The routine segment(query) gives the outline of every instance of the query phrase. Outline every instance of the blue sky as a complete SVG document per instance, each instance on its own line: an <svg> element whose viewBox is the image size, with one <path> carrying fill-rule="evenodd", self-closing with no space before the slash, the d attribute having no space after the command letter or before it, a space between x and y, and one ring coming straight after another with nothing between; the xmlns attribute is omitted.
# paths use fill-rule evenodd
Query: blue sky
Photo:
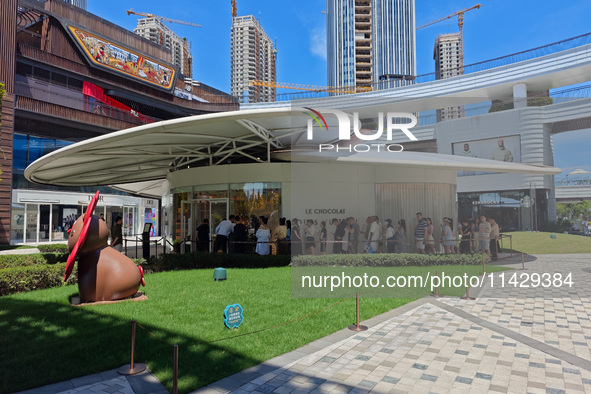
<svg viewBox="0 0 591 394"><path fill-rule="evenodd" d="M464 64L469 64L545 45L591 31L591 1L581 0L556 1L551 0L415 0L417 26L481 2L482 8L465 13L464 34ZM202 29L178 24L169 25L180 37L187 37L192 43L192 51L195 65L193 78L223 91L229 92L230 76L230 42L231 10L230 0L175 0L166 2L154 0L88 0L88 11L132 31L135 26L138 16L128 16L125 11L130 9L200 24ZM290 1L268 0L238 0L238 15L260 15L263 28L272 39L277 39L278 56L277 61L277 81L326 86L326 63L325 36L326 16L321 12L325 10L326 0L306 0ZM432 59L434 39L439 34L457 31L457 17L445 21L417 31L417 74L434 72L434 64ZM556 149L555 154L556 166L572 167L572 155L565 155L563 163L561 153L562 139L570 141L586 141L585 146L591 146L591 135L587 133L575 133L567 137L559 135L555 139ZM581 166L591 171L591 160L580 160ZM585 153L587 158L591 158L587 149ZM578 145L574 150L585 149Z"/></svg>

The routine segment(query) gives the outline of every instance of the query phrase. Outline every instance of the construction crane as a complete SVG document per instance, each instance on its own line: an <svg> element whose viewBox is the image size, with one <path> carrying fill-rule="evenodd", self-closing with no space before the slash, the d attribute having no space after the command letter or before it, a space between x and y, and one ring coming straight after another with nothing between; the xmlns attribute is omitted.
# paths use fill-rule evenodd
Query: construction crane
<svg viewBox="0 0 591 394"><path fill-rule="evenodd" d="M132 14L148 18L153 18L172 23L182 24L185 25L197 27L201 28L201 25L200 25L193 23L177 20L172 19L156 15L150 13L136 12L130 9L126 11L128 15Z"/></svg>
<svg viewBox="0 0 591 394"><path fill-rule="evenodd" d="M291 89L308 91L321 92L325 92L349 94L365 92L371 91L373 89L370 87L342 86L343 87L335 86L325 86L309 85L290 83L285 83L269 81L255 80L250 80L248 85L255 86L260 86L276 88Z"/></svg>
<svg viewBox="0 0 591 394"><path fill-rule="evenodd" d="M429 22L418 27L415 29L418 30L424 28L442 21L449 19L453 17L458 16L458 24L460 44L459 45L459 52L460 64L464 65L463 64L463 33L464 13L474 9L479 9L481 6L480 2L474 6L457 11L451 14L436 20Z"/></svg>
<svg viewBox="0 0 591 394"><path fill-rule="evenodd" d="M237 4L236 0L231 0L232 12L232 17L235 18L237 17Z"/></svg>

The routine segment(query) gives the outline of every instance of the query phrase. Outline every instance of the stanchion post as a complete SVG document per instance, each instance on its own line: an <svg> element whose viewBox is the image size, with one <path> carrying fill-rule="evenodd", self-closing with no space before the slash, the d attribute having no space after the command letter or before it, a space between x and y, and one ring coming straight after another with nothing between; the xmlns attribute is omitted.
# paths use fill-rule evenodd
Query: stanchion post
<svg viewBox="0 0 591 394"><path fill-rule="evenodd" d="M146 365L141 363L135 365L134 358L135 348L136 326L136 321L132 319L132 324L131 347L131 355L130 364L121 367L116 371L122 375L132 375L137 374L142 372L146 369Z"/></svg>
<svg viewBox="0 0 591 394"><path fill-rule="evenodd" d="M177 394L178 392L178 345L174 345L173 348L173 394Z"/></svg>
<svg viewBox="0 0 591 394"><path fill-rule="evenodd" d="M485 259L483 255L482 262L483 270L483 274L484 276L486 272L485 263Z"/></svg>
<svg viewBox="0 0 591 394"><path fill-rule="evenodd" d="M356 294L356 324L348 326L349 330L356 331L364 331L368 329L368 327L363 325L360 325L360 295L358 291Z"/></svg>
<svg viewBox="0 0 591 394"><path fill-rule="evenodd" d="M526 270L524 263L524 254L522 251L521 255L522 259L522 266L521 270Z"/></svg>
<svg viewBox="0 0 591 394"><path fill-rule="evenodd" d="M465 273L466 281L466 294L463 298L462 296L461 299L468 300L475 300L475 298L470 297L469 292L470 287L469 284L469 278L468 273Z"/></svg>

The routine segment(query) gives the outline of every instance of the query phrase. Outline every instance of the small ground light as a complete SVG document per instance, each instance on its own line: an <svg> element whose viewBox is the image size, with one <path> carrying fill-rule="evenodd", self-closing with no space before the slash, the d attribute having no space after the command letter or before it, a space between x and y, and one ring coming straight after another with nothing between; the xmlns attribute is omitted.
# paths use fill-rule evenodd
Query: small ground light
<svg viewBox="0 0 591 394"><path fill-rule="evenodd" d="M213 277L215 281L227 280L227 276L226 269L224 268L215 268L214 271Z"/></svg>

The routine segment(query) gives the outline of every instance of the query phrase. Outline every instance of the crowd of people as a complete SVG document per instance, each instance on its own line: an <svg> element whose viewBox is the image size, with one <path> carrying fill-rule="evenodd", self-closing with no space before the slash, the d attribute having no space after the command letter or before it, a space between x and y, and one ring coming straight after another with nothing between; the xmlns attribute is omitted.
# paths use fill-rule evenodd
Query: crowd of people
<svg viewBox="0 0 591 394"><path fill-rule="evenodd" d="M292 219L276 218L275 212L268 216L249 217L231 215L228 219L222 220L216 227L212 250L216 252L233 253L245 253L249 245L256 244L254 251L262 256L273 253L298 255L302 254L315 255L326 255L330 249L332 254L385 253L407 253L408 245L415 245L414 252L424 254L486 253L490 258L496 258L500 249L499 243L500 227L493 218L482 215L477 219L465 218L455 228L453 218L445 217L441 219L438 242L441 250L436 251L435 225L431 217L424 217L421 212L416 213L416 222L413 232L408 233L406 219L399 219L395 224L390 218L380 222L379 216L369 216L362 227L354 216L342 219L334 218L328 222L331 227L329 232L326 221ZM209 223L207 219L196 228L197 251L208 251L210 242Z"/></svg>

